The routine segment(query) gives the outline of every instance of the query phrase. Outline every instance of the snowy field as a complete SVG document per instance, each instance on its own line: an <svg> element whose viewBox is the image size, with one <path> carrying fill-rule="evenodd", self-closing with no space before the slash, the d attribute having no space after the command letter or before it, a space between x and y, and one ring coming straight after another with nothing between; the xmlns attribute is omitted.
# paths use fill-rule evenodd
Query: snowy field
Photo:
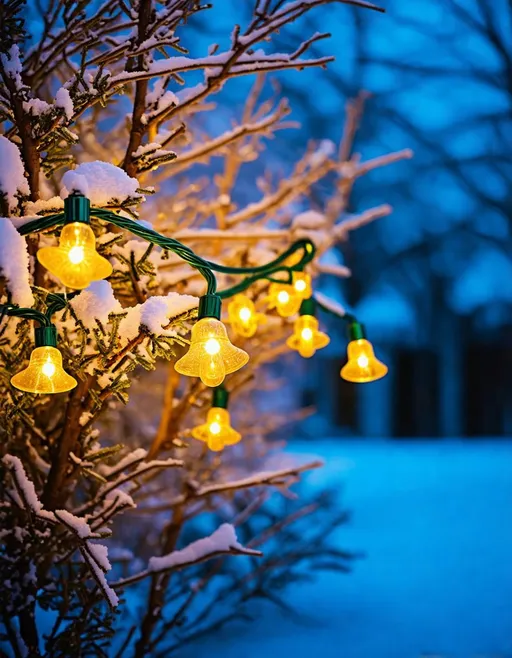
<svg viewBox="0 0 512 658"><path fill-rule="evenodd" d="M436 442L426 443L312 441L293 444L294 452L320 454L327 462L326 468L309 476L310 486L318 486L322 481L339 482L345 505L354 512L352 522L338 531L340 547L365 551L366 559L355 562L353 573L348 575L327 574L310 584L291 589L289 599L300 614L294 620L273 609L263 609L253 625L234 624L180 654L184 658L280 658L417 658L421 656L452 658L512 658L512 444L505 442Z"/></svg>

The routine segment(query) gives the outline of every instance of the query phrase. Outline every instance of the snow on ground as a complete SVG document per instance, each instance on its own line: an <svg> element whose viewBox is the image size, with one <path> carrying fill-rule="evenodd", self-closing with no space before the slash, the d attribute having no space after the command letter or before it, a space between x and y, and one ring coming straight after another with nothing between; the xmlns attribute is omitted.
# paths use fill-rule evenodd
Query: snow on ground
<svg viewBox="0 0 512 658"><path fill-rule="evenodd" d="M180 658L209 658L216 654L226 658L277 658L286 655L295 658L418 658L422 656L450 658L510 658L512 654L512 444L505 442L352 442L328 440L293 443L291 450L319 455L327 460L327 467L308 476L311 488L338 481L343 502L353 513L352 523L338 532L340 547L365 551L366 559L355 562L352 575L326 574L311 583L290 589L289 598L300 614L300 621L282 615L274 608L263 609L251 625L233 625L180 653Z"/></svg>

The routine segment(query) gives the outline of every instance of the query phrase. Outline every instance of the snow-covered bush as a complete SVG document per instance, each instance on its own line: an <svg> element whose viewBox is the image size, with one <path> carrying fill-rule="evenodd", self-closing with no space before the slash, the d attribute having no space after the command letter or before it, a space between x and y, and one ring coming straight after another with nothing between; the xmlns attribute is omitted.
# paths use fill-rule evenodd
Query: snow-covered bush
<svg viewBox="0 0 512 658"><path fill-rule="evenodd" d="M33 322L3 317L0 329L1 552L0 569L5 591L0 603L3 640L12 656L112 655L158 656L242 613L247 600L256 596L279 602L278 589L314 568L344 568L348 556L328 548L324 525L332 530L344 515L320 517L309 534L302 525L306 516L330 509L325 498L291 502L288 487L318 463L298 464L265 437L284 420L257 408L258 392L281 386L265 376L265 367L283 354L292 321L270 314L255 337L236 340L251 356L250 366L229 377L236 422L245 439L238 445L214 457L191 438L190 429L203 420L211 394L200 381L180 378L172 366L187 340L205 284L180 258L94 219L98 250L113 263L113 275L72 296L54 316L65 367L79 382L71 393L53 396L22 393L10 385L10 377L26 363L33 348ZM0 196L4 218L0 219L1 301L46 311L63 287L34 257L38 247L57 244L57 230L23 238L18 231L29 220L62 210L63 199L74 190L89 196L92 204L136 218L185 243L206 258L230 265L254 265L270 261L297 237L313 238L321 257L311 265L311 275L349 276L347 269L321 259L354 229L391 211L387 204L353 216L346 211L353 184L366 171L410 155L405 151L362 163L352 152L358 105L352 103L340 147L329 140L310 145L286 174L276 174L275 160L266 159L266 142L287 126L287 101L269 96L264 76L269 72L327 65L330 56L308 57L309 47L325 35L317 34L283 52L272 52L271 35L318 7L333 11L330 0L306 0L286 3L256 0L251 22L218 39L225 45L188 43L186 26L209 8L191 0L43 2L35 36L24 40L21 2L8 0L2 14L10 36L0 43L0 112L5 134L0 139ZM229 81L258 74L243 108L215 108L212 97ZM331 188L324 205L311 208L310 189L323 179ZM265 307L269 282L258 282L249 292L259 311ZM230 276L219 276L220 289L231 284ZM285 501L268 500L277 488ZM128 389L143 374L128 403ZM168 360L169 367L155 370L158 360ZM228 567L220 556L237 556Z"/></svg>

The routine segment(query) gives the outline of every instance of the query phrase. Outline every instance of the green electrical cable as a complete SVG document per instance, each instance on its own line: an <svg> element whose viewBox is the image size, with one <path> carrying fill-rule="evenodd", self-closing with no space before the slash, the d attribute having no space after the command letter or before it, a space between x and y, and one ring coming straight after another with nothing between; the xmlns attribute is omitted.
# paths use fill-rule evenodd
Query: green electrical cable
<svg viewBox="0 0 512 658"><path fill-rule="evenodd" d="M122 217L110 211L102 209L91 209L92 215L109 222L165 249L171 250L199 271L206 278L208 285L207 294L216 294L216 280L212 271L234 275L252 274L255 276L219 294L224 298L246 289L257 280L266 278L270 280L271 275L280 271L289 273L289 283L292 271L300 271L306 265L313 260L317 249L310 239L302 239L297 241L275 259L264 265L253 267L234 267L224 266L204 259L197 255L194 251L177 240L162 235L152 229L147 228L130 219ZM303 256L296 264L289 266L280 265L299 250L303 250Z"/></svg>
<svg viewBox="0 0 512 658"><path fill-rule="evenodd" d="M0 304L0 317L6 316L19 317L24 319L28 319L39 322L43 326L51 326L51 319L45 314L35 309L20 307L13 304Z"/></svg>
<svg viewBox="0 0 512 658"><path fill-rule="evenodd" d="M22 236L43 231L48 230L57 226L64 224L65 218L64 213L60 213L33 220L17 228L18 232Z"/></svg>
<svg viewBox="0 0 512 658"><path fill-rule="evenodd" d="M217 282L214 272L231 275L246 275L245 279L239 283L218 293L221 298L227 298L245 290L256 281L265 279L272 282L292 283L293 272L302 271L305 266L313 260L317 249L310 239L301 239L295 242L274 260L264 265L252 267L231 267L218 264L204 259L199 256L191 249L179 241L162 235L155 230L147 228L132 220L106 209L92 208L89 215L110 223L162 248L173 252L197 270L205 278L207 285L207 295L217 294ZM50 229L63 224L71 220L64 212L31 221L17 229L22 236ZM67 301L54 299L49 306L47 313L50 315L65 307ZM298 262L289 266L282 264L299 250L303 251L302 256ZM286 281L272 276L280 272L288 274Z"/></svg>
<svg viewBox="0 0 512 658"><path fill-rule="evenodd" d="M152 229L147 228L130 219L122 217L110 211L99 209L91 209L91 215L115 225L120 228L127 230L135 235L164 248L172 251L200 272L207 282L207 294L215 294L217 287L216 279L208 262L199 257L192 250L176 240L162 235Z"/></svg>
<svg viewBox="0 0 512 658"><path fill-rule="evenodd" d="M54 293L50 292L46 297L47 311L46 309L45 315L50 318L53 314L62 310L66 307L70 299L78 295L80 291L73 292L64 294L60 293Z"/></svg>
<svg viewBox="0 0 512 658"><path fill-rule="evenodd" d="M228 274L256 274L261 273L263 276L272 271L280 271L276 267L285 261L300 249L305 251L300 261L295 264L290 266L286 266L283 270L290 271L301 271L303 267L313 260L316 252L316 248L313 242L308 239L303 239L295 242L285 251L272 261L266 264L261 266L242 268L237 268L220 265L207 260L209 266L216 271Z"/></svg>

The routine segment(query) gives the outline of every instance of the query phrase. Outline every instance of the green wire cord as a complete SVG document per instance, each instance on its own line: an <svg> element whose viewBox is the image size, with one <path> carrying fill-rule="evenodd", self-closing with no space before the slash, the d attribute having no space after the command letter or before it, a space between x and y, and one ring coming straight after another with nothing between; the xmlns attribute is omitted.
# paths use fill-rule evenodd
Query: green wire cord
<svg viewBox="0 0 512 658"><path fill-rule="evenodd" d="M90 214L99 219L112 224L164 249L171 251L193 267L203 276L207 284L207 295L216 295L223 300L245 291L254 283L260 280L291 284L293 279L293 272L302 271L314 258L317 249L310 239L301 239L295 242L274 260L264 265L252 267L229 267L206 260L197 255L194 251L179 241L162 235L156 231L143 226L137 222L106 209L92 208ZM65 308L69 299L79 292L67 294L49 293L46 298L47 307L46 314L33 309L19 307L13 304L0 304L0 323L5 315L13 316L39 322L42 327L51 326L51 315ZM23 235L44 231L74 220L66 218L66 213L62 212L33 220L17 228L18 232ZM230 275L243 275L244 279L237 284L218 292L216 278L214 272ZM325 311L343 319L351 326L360 326L353 314L339 315L316 299L317 305ZM286 260L299 251L303 251L299 261L292 265L285 265ZM274 277L279 273L287 274L286 279Z"/></svg>
<svg viewBox="0 0 512 658"><path fill-rule="evenodd" d="M310 239L302 239L295 242L286 250L275 259L264 265L252 267L231 267L218 264L204 259L199 256L191 249L177 240L162 235L156 231L145 227L135 221L108 210L99 208L91 208L91 215L101 220L108 222L166 250L170 250L196 269L204 278L207 284L207 295L217 294L224 299L244 291L257 281L264 279L272 282L291 283L294 271L302 271L305 266L313 260L317 249ZM65 213L59 213L32 221L18 228L18 232L22 235L44 231L63 224L67 221ZM214 272L231 275L245 275L244 279L238 284L217 293L217 282ZM65 307L67 302L65 297L58 298L54 295L48 307L47 314L50 315ZM303 251L302 256L298 262L290 266L284 265L285 261L298 251ZM287 275L285 279L272 276L279 273L283 273Z"/></svg>
<svg viewBox="0 0 512 658"><path fill-rule="evenodd" d="M121 216L108 210L98 209L91 209L91 215L115 225L120 228L127 230L131 233L163 248L172 251L185 261L200 272L207 282L207 294L215 294L217 289L217 284L216 279L208 262L196 255L192 250L173 238L163 236L156 231L145 227L130 219Z"/></svg>
<svg viewBox="0 0 512 658"><path fill-rule="evenodd" d="M314 243L307 239L298 240L274 260L264 265L255 267L228 267L204 259L197 255L194 251L177 240L163 236L152 229L147 228L128 218L124 218L108 210L92 209L91 214L98 218L111 223L165 249L171 250L201 273L207 282L207 294L217 294L216 278L213 272L235 275L253 275L236 285L218 293L221 298L229 297L245 290L257 280L266 279L272 281L283 281L272 277L273 273L284 272L288 274L287 283L291 282L293 271L301 271L307 264L313 260L316 250ZM301 259L292 266L282 265L288 258L299 250L303 252Z"/></svg>
<svg viewBox="0 0 512 658"><path fill-rule="evenodd" d="M27 319L38 322L43 326L51 326L51 319L45 314L34 309L29 308L19 307L13 304L0 304L0 322L5 315Z"/></svg>
<svg viewBox="0 0 512 658"><path fill-rule="evenodd" d="M22 236L43 231L64 224L65 220L65 216L64 213L60 213L33 220L17 228L18 233Z"/></svg>

